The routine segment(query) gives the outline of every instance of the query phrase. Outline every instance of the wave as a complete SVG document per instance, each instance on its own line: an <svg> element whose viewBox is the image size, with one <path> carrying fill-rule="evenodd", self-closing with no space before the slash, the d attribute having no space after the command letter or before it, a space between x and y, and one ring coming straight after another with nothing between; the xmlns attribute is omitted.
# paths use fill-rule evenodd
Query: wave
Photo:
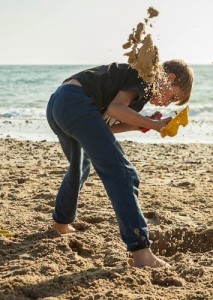
<svg viewBox="0 0 213 300"><path fill-rule="evenodd" d="M212 118L213 105L209 103L204 105L196 104L189 105L189 115L190 119L200 121L213 121ZM170 107L165 108L161 107L154 107L150 105L146 106L148 107L145 107L142 114L145 115L149 116L150 115L157 110L159 110L163 115L163 117L167 117L170 116L174 117L176 112L180 112L183 108L183 107L176 106L174 105Z"/></svg>
<svg viewBox="0 0 213 300"><path fill-rule="evenodd" d="M21 119L25 119L29 118L34 119L42 119L46 117L46 111L42 109L35 108L32 108L28 109L18 109L14 110L8 109L0 109L0 118L4 118Z"/></svg>
<svg viewBox="0 0 213 300"><path fill-rule="evenodd" d="M33 107L27 108L13 108L9 107L0 107L0 118L9 118L24 119L28 118L35 119L42 119L46 117L46 109L44 108ZM200 121L213 121L212 117L213 105L209 104L205 105L192 105L191 104L189 113L190 117L191 120ZM147 105L142 112L142 114L148 116L152 114L157 110L159 110L163 115L163 117L171 116L175 116L175 111L180 111L184 108L177 107L179 106L174 106L165 108L161 107L154 107L150 105Z"/></svg>

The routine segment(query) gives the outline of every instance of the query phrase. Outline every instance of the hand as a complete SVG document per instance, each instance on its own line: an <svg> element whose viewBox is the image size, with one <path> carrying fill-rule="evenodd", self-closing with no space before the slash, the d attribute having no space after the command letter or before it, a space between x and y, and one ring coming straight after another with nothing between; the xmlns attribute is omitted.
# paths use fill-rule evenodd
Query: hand
<svg viewBox="0 0 213 300"><path fill-rule="evenodd" d="M157 125L156 131L160 132L162 129L163 128L172 120L172 117L167 117L167 118L159 120L160 121L155 121L158 122L158 127Z"/></svg>
<svg viewBox="0 0 213 300"><path fill-rule="evenodd" d="M147 117L154 120L160 120L162 118L162 114L158 111L155 112L155 113L150 116L145 116ZM147 133L145 132L150 131L150 129L143 127L139 127L139 130L143 133Z"/></svg>

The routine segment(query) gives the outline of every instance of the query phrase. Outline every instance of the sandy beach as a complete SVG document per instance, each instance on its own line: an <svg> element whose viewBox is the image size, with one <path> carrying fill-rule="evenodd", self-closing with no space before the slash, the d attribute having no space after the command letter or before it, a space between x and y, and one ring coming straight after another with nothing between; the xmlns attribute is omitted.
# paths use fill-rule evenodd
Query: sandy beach
<svg viewBox="0 0 213 300"><path fill-rule="evenodd" d="M127 261L128 257L125 246L120 238L114 212L101 182L93 169L89 178L82 190L79 202L78 215L74 225L78 230L75 234L59 236L52 228L52 215L56 193L68 165L58 143L46 142L17 141L10 139L1 139L0 148L1 157L0 166L0 228L13 231L14 237L0 236L0 300L45 299L51 300L70 299L117 299L196 300L213 299L213 226L212 164L213 144L139 144L125 141L121 143L127 155L137 170L141 180L139 201L149 225L153 252L171 264L171 268L152 269L148 268L138 269L129 267Z"/></svg>

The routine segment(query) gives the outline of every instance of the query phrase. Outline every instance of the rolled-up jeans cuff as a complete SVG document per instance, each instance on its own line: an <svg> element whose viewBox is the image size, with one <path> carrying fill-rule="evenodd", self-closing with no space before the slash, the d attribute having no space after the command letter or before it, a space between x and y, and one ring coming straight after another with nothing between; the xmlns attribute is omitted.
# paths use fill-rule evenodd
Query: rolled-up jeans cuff
<svg viewBox="0 0 213 300"><path fill-rule="evenodd" d="M133 245L127 245L127 250L128 252L132 252L147 248L150 248L152 243L152 240L151 242L148 238L147 240L145 240L143 244Z"/></svg>

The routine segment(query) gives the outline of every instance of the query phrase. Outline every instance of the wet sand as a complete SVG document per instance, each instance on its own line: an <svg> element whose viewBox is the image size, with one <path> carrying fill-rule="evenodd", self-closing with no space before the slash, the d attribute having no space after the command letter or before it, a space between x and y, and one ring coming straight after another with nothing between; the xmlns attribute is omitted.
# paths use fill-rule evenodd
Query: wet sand
<svg viewBox="0 0 213 300"><path fill-rule="evenodd" d="M68 165L63 155L58 143L18 141L2 139L0 145L1 160L0 165L0 228L13 230L15 236L10 238L0 235L0 299L16 300L23 299L133 299L180 300L213 299L212 278L213 247L212 184L212 163L213 145L203 144L138 144L131 142L123 142L122 145L127 155L137 170L141 180L139 201L149 225L153 251L173 266L169 269L154 269L148 268L140 269L130 268L127 263L127 252L120 238L115 216L102 184L93 169L89 178L82 190L79 202L78 216L74 225L79 231L72 235L60 236L52 228L52 214L56 192L65 173Z"/></svg>

